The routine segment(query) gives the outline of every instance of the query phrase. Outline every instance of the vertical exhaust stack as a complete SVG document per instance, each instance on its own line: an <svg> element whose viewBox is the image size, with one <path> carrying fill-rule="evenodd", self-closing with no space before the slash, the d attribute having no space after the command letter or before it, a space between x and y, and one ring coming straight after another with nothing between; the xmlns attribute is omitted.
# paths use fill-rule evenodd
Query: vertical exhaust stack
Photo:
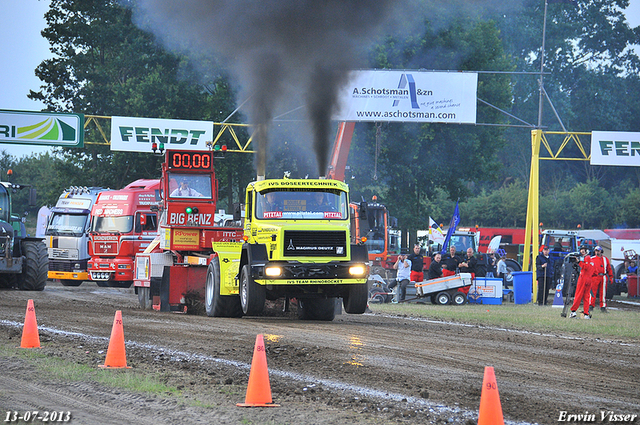
<svg viewBox="0 0 640 425"><path fill-rule="evenodd" d="M313 134L313 146L320 175L325 173L330 142L330 121L336 107L340 87L347 81L349 70L367 67L366 49L372 44L379 29L391 30L389 23L395 21L394 10L403 6L403 14L408 16L405 3L391 0L280 0L276 2L256 2L252 0L184 0L178 3L170 0L137 0L134 9L134 20L145 29L155 34L170 47L185 53L185 45L194 52L193 56L200 64L203 55L219 60L235 74L233 79L239 86L238 99L248 99L248 122L258 126L270 125L276 111L287 102L304 103ZM266 175L268 148L266 129L258 129L256 166L259 175ZM211 69L205 69L202 75L211 75ZM404 27L407 23L406 16L401 22Z"/></svg>
<svg viewBox="0 0 640 425"><path fill-rule="evenodd" d="M258 180L264 180L266 173L266 169L267 157L266 153L268 140L267 137L267 123L262 123L255 126L255 131L253 135L254 140L254 144L257 148L256 161L256 167L258 178Z"/></svg>

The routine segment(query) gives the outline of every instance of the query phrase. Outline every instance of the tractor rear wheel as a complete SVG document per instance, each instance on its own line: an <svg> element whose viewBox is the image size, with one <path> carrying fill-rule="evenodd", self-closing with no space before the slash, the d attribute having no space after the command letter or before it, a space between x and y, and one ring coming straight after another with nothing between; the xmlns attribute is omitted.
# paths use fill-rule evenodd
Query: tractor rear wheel
<svg viewBox="0 0 640 425"><path fill-rule="evenodd" d="M512 272L517 272L521 271L521 266L515 261L511 259L508 258L505 260L508 272L505 277L505 286L508 287L513 287L513 277Z"/></svg>
<svg viewBox="0 0 640 425"><path fill-rule="evenodd" d="M18 276L18 285L19 289L33 291L41 291L45 288L48 276L48 265L49 263L47 249L45 245L42 241L22 241L23 254L26 258L23 268L22 274Z"/></svg>

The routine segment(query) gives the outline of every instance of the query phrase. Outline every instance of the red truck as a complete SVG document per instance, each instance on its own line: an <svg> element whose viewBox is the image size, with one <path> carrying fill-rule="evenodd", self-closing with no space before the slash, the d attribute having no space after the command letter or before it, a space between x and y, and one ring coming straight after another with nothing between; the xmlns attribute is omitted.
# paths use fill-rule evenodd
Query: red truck
<svg viewBox="0 0 640 425"><path fill-rule="evenodd" d="M104 286L128 288L133 284L134 261L136 253L144 251L158 234L158 220L157 213L152 210L152 206L156 206L157 193L160 189L160 180L139 179L119 190L100 193L91 211L91 222L88 269L91 280L96 282L98 286Z"/></svg>

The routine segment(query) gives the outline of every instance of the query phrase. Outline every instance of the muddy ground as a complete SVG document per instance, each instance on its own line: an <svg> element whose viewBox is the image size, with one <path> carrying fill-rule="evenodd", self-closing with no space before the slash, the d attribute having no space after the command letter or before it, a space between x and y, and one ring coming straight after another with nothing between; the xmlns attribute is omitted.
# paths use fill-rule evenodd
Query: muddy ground
<svg viewBox="0 0 640 425"><path fill-rule="evenodd" d="M640 340L605 340L577 335L543 334L376 314L340 315L332 322L310 322L274 312L266 318L216 319L200 316L140 310L133 289L100 288L91 282L72 289L50 281L44 292L0 291L0 372L0 414L5 421L8 411L70 411L75 424L166 423L250 424L372 424L377 423L456 424L472 425L477 421L484 367L494 366L505 418L508 423L545 424L557 423L562 411L572 414L597 413L596 423L607 423L600 420L600 409L622 414L640 414ZM95 368L104 363L116 309L122 311L128 364L132 369L103 371L125 377L133 371L154 376L179 391L139 393L41 372L30 360L18 354L28 298L34 300L42 348L37 352ZM256 335L264 333L273 401L281 407L241 408L234 404L244 401Z"/></svg>

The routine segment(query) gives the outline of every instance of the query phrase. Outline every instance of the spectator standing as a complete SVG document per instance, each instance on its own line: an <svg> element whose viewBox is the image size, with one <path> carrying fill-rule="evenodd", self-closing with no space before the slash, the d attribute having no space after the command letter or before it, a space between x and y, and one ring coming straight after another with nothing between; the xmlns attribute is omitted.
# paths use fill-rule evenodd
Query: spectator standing
<svg viewBox="0 0 640 425"><path fill-rule="evenodd" d="M610 261L607 257L603 255L603 248L599 245L594 248L595 253L595 257L593 257L593 266L594 264L593 277L591 283L590 312L595 308L596 300L599 295L600 298L600 307L602 312L606 313L607 311L606 295L607 289L607 281L613 278Z"/></svg>
<svg viewBox="0 0 640 425"><path fill-rule="evenodd" d="M443 261L446 267L443 271L443 276L450 276L455 275L457 268L461 261L459 257L456 254L456 250L455 246L451 245L449 249L449 253L444 256Z"/></svg>
<svg viewBox="0 0 640 425"><path fill-rule="evenodd" d="M496 274L496 261L495 252L491 249L489 249L486 258L486 277L494 277Z"/></svg>
<svg viewBox="0 0 640 425"><path fill-rule="evenodd" d="M537 300L538 306L547 305L548 301L549 286L552 285L553 279L553 264L549 254L549 246L543 246L542 251L536 258L536 272L538 284Z"/></svg>
<svg viewBox="0 0 640 425"><path fill-rule="evenodd" d="M478 261L474 254L473 248L467 248L466 255L459 264L459 269L460 273L470 273L475 280L476 266Z"/></svg>
<svg viewBox="0 0 640 425"><path fill-rule="evenodd" d="M393 299L397 302L401 302L405 301L406 295L406 288L410 281L411 271L411 262L408 260L406 255L399 255L396 262L393 267L397 270L396 279L393 283L388 286L392 289L397 286L396 295Z"/></svg>
<svg viewBox="0 0 640 425"><path fill-rule="evenodd" d="M499 259L497 263L496 270L496 277L503 280L503 287L506 288L507 286L507 281L508 269L506 263L506 251L503 249L498 249L497 252Z"/></svg>
<svg viewBox="0 0 640 425"><path fill-rule="evenodd" d="M435 279L443 276L443 269L441 268L445 265L442 262L442 257L440 253L436 253L432 261L428 270L428 279Z"/></svg>
<svg viewBox="0 0 640 425"><path fill-rule="evenodd" d="M413 282L422 282L424 279L424 275L423 271L424 267L424 258L421 252L421 248L419 244L415 244L413 249L413 253L406 258L411 262L411 267L410 280Z"/></svg>
<svg viewBox="0 0 640 425"><path fill-rule="evenodd" d="M583 244L580 248L580 253L581 255L579 259L580 273L578 280L573 304L572 304L571 309L570 318L577 318L577 311L581 303L583 304L584 319L590 319L589 307L591 282L594 269L592 258L588 255L588 247Z"/></svg>

